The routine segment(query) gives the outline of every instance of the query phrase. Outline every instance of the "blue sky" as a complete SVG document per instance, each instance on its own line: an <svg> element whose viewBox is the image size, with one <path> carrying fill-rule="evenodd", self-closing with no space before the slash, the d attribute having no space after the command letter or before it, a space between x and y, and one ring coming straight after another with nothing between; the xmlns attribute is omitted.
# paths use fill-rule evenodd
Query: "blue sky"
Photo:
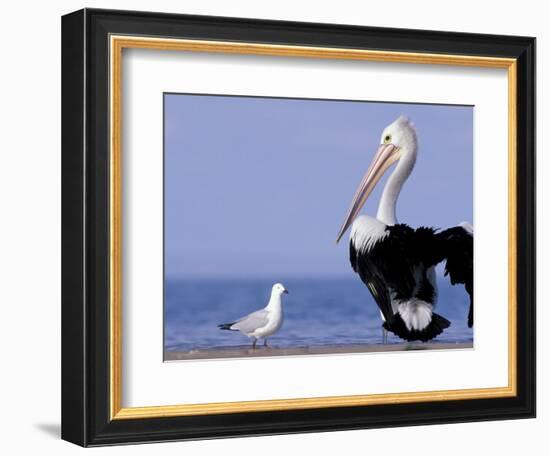
<svg viewBox="0 0 550 456"><path fill-rule="evenodd" d="M376 150L382 129L400 115L407 115L416 125L419 142L418 161L398 200L397 214L399 221L414 226L448 227L473 218L473 107L389 103L165 94L165 273L168 278L225 277L269 277L275 279L286 277L344 277L353 275L348 260L347 234L337 246L335 238L355 190ZM367 201L362 213L375 215L380 195L389 171Z"/></svg>

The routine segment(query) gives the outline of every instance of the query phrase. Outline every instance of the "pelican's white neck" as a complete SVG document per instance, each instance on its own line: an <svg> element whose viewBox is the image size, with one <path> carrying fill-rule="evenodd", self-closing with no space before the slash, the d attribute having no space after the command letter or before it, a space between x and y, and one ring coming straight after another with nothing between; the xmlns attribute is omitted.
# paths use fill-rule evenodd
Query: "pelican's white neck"
<svg viewBox="0 0 550 456"><path fill-rule="evenodd" d="M387 225L394 225L398 223L396 213L396 204L401 190L405 182L413 170L416 160L417 145L414 142L411 146L402 146L402 155L394 170L388 179L384 188L379 205L376 218L380 221Z"/></svg>

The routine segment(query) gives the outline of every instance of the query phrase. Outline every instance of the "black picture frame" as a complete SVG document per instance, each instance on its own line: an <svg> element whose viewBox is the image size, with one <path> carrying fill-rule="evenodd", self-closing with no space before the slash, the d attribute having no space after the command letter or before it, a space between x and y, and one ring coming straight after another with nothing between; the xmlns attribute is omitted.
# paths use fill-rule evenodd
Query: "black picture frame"
<svg viewBox="0 0 550 456"><path fill-rule="evenodd" d="M215 17L90 9L85 9L63 16L62 24L62 438L81 446L93 446L129 443L371 428L535 417L535 116L535 39L528 37L488 35ZM110 419L109 282L109 38L112 34L149 36L359 49L517 58L517 218L522 222L517 224L517 394L513 397L326 408L176 417L115 420Z"/></svg>

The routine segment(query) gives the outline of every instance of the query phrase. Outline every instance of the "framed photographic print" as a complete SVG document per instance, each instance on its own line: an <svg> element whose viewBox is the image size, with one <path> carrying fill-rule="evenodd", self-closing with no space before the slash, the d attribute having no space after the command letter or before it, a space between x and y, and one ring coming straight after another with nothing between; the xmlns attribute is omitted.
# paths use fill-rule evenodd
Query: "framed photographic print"
<svg viewBox="0 0 550 456"><path fill-rule="evenodd" d="M62 17L62 175L63 181L62 438L83 446L533 417L535 413L535 129L535 38L86 9Z"/></svg>

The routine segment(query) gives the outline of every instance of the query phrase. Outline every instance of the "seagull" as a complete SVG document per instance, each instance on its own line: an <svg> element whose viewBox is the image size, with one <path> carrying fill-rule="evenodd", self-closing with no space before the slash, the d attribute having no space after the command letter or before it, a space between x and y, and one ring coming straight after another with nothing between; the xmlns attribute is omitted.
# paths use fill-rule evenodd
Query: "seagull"
<svg viewBox="0 0 550 456"><path fill-rule="evenodd" d="M224 330L239 331L253 340L252 347L254 350L258 339L264 338L264 346L267 346L267 338L278 331L282 327L283 321L282 294L288 294L288 291L280 282L273 285L270 299L266 307L262 309L249 314L232 323L227 323L218 325L219 329Z"/></svg>

